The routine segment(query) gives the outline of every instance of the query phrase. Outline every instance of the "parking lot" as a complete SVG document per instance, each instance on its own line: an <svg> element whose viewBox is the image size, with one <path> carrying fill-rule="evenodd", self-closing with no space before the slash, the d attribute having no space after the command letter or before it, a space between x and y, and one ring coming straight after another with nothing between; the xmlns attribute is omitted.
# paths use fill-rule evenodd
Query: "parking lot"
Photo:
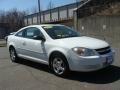
<svg viewBox="0 0 120 90"><path fill-rule="evenodd" d="M45 65L40 64L25 60L24 60L19 61L19 63L12 63L10 60L8 51L6 47L0 47L0 90L120 90L120 66L119 59L116 59L115 63L108 68L106 69L95 72L88 73L76 72L71 72L71 74L66 78L61 78L54 75L49 71L49 68Z"/></svg>

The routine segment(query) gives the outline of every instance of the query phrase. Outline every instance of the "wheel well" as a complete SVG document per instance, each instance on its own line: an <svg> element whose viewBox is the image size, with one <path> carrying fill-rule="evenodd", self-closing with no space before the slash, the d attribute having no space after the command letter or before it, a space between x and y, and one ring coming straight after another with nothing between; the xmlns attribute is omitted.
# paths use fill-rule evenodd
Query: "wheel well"
<svg viewBox="0 0 120 90"><path fill-rule="evenodd" d="M10 45L9 47L9 51L11 48L14 48L14 46Z"/></svg>
<svg viewBox="0 0 120 90"><path fill-rule="evenodd" d="M68 66L69 66L66 56L62 53L58 51L55 51L51 53L49 57L49 66L50 64L52 59L55 54L61 55L66 59L65 63L66 62Z"/></svg>

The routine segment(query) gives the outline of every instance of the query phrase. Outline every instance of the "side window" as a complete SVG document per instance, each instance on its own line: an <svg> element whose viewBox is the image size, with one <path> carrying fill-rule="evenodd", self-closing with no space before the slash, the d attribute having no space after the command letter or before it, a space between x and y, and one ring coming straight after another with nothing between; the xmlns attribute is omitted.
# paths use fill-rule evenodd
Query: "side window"
<svg viewBox="0 0 120 90"><path fill-rule="evenodd" d="M25 37L28 38L32 39L34 35L34 29L30 28L29 28L25 30L27 31L26 32Z"/></svg>
<svg viewBox="0 0 120 90"><path fill-rule="evenodd" d="M23 37L24 35L24 30L23 30L19 32L14 36Z"/></svg>
<svg viewBox="0 0 120 90"><path fill-rule="evenodd" d="M40 31L39 29L32 27L31 28L27 28L26 31L25 36L26 38L33 39L35 35L36 36L43 36L43 35Z"/></svg>

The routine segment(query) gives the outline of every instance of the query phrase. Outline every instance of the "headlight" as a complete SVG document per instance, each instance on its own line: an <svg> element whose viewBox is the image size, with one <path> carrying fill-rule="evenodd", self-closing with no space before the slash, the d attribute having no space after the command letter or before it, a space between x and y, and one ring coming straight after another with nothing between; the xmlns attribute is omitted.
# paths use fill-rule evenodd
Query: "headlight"
<svg viewBox="0 0 120 90"><path fill-rule="evenodd" d="M77 54L80 56L95 56L96 54L94 50L85 48L78 47L71 49Z"/></svg>

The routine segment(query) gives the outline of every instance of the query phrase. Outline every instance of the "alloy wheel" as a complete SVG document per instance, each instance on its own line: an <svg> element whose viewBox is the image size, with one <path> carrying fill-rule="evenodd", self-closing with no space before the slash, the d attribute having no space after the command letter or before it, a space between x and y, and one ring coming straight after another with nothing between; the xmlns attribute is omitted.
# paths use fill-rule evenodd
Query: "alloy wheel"
<svg viewBox="0 0 120 90"><path fill-rule="evenodd" d="M58 74L59 75L63 74L66 68L66 66L64 62L61 58L54 58L53 63L53 68L54 72Z"/></svg>

